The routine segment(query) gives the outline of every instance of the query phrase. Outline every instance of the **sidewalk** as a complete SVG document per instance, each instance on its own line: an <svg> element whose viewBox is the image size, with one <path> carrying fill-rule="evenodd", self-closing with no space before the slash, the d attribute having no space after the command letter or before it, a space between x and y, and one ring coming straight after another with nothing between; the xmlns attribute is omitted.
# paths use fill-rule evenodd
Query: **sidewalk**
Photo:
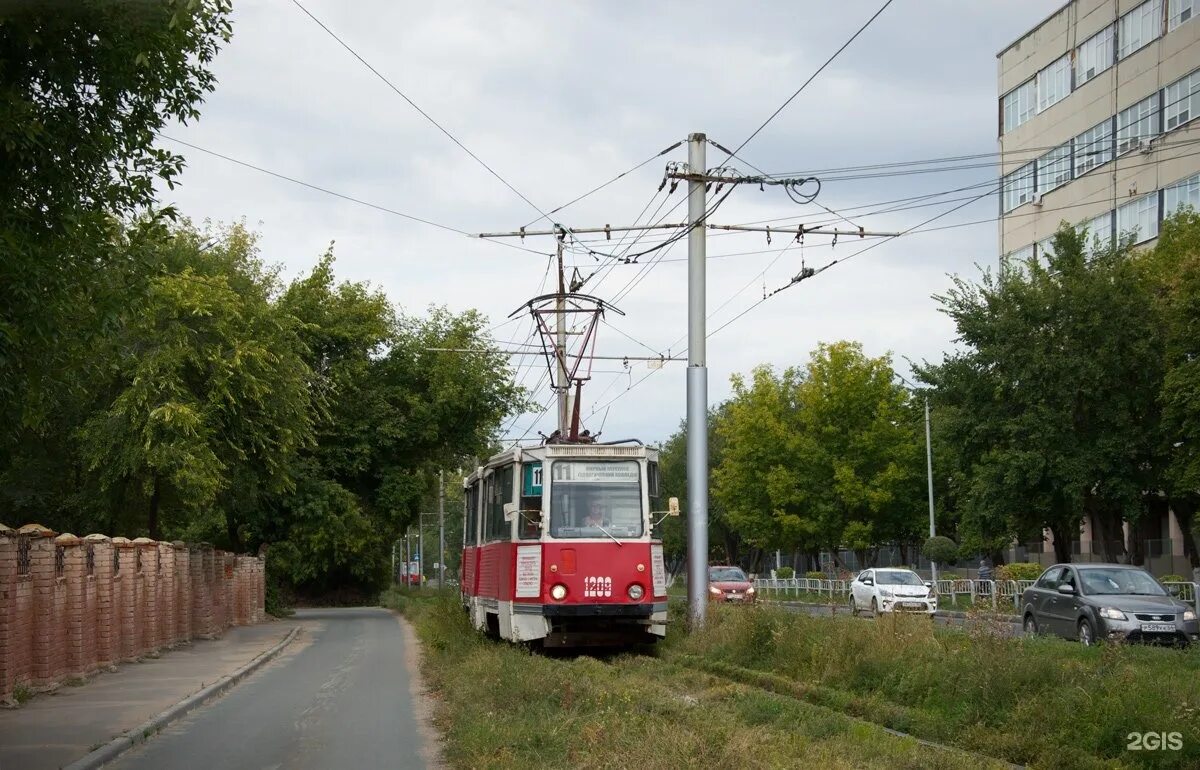
<svg viewBox="0 0 1200 770"><path fill-rule="evenodd" d="M230 628L219 640L198 640L140 663L121 664L116 672L100 673L79 687L63 686L52 694L38 696L16 709L0 711L0 770L31 770L60 768L82 757L92 750L241 667L282 640L297 623L285 621Z"/></svg>

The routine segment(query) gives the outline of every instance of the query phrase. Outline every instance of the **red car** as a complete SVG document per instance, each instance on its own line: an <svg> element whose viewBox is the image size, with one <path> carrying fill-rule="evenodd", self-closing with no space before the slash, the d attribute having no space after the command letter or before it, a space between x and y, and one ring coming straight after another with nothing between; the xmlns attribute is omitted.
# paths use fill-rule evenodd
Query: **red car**
<svg viewBox="0 0 1200 770"><path fill-rule="evenodd" d="M756 602L756 593L752 583L744 572L737 566L710 566L708 571L709 577L709 593L711 601L746 603Z"/></svg>

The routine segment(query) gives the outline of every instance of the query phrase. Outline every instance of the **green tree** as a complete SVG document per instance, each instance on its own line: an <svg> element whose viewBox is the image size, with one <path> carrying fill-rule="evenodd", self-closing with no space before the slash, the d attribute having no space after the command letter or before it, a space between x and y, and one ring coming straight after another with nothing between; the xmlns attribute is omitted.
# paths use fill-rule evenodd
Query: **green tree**
<svg viewBox="0 0 1200 770"><path fill-rule="evenodd" d="M675 496L680 500L681 516L664 518L661 528L665 557L674 565L680 565L686 557L687 509L687 422L681 421L679 428L661 447L660 458L661 500L665 501ZM742 556L742 540L738 533L729 525L724 505L710 492L708 519L709 531L710 557L732 564L740 563ZM718 428L727 417L728 405L722 404L710 408L707 421L709 438L708 444L710 473L720 464L724 454L725 442Z"/></svg>
<svg viewBox="0 0 1200 770"><path fill-rule="evenodd" d="M0 240L5 254L0 266L0 440L10 444L20 425L37 425L57 412L61 371L71 363L71 334L96 333L121 306L90 305L99 266L129 255L114 248L114 219L125 219L153 205L155 180L171 181L181 169L183 159L157 147L155 133L170 121L196 119L198 102L215 86L210 66L220 44L230 38L228 0L157 0L153 1L85 0L72 3L6 3L0 10L0 200ZM84 306L100 315L100 324L72 324Z"/></svg>
<svg viewBox="0 0 1200 770"><path fill-rule="evenodd" d="M1200 507L1200 215L1190 209L1164 221L1155 247L1144 260L1148 279L1151 283L1164 339L1165 367L1160 398L1163 414L1161 449L1167 459L1162 486L1184 532L1186 552L1193 568L1200 568L1200 549L1197 544L1197 512Z"/></svg>
<svg viewBox="0 0 1200 770"><path fill-rule="evenodd" d="M818 347L805 369L787 369L780 377L767 367L756 369L748 386L741 377L734 377L734 396L729 405L729 418L721 427L727 450L714 476L716 496L727 506L729 522L749 541L763 548L792 547L813 553L822 548L835 552L842 544L863 552L876 543L911 540L920 530L920 451L907 392L894 381L889 357L867 358L857 343L841 342Z"/></svg>
<svg viewBox="0 0 1200 770"><path fill-rule="evenodd" d="M373 590L386 581L391 542L436 502L437 469L465 465L465 457L486 455L502 418L526 405L505 360L485 333L484 319L472 310L456 315L443 308L431 308L423 318L397 314L383 294L363 283L335 282L332 254L328 252L311 273L292 283L281 297L280 305L298 320L316 382L327 406L316 423L316 446L302 453L299 474L305 481L295 493L279 500L255 538L274 545L273 561L301 590L320 591L349 584L365 590ZM439 352L430 348L457 348L488 351L468 354Z"/></svg>
<svg viewBox="0 0 1200 770"><path fill-rule="evenodd" d="M78 430L84 460L106 490L121 488L133 509L146 516L133 527L156 539L162 535L164 513L173 528L185 527L193 514L223 501L228 512L233 502L253 489L277 493L293 489L292 464L299 450L313 441L311 377L294 319L278 312L271 302L276 280L257 258L253 238L243 227L232 227L207 245L202 234L184 227L165 233L158 250L161 272L150 279L147 292L130 304L98 352L111 376L100 391L96 410ZM234 547L241 546L235 521L229 530Z"/></svg>
<svg viewBox="0 0 1200 770"><path fill-rule="evenodd" d="M955 445L969 485L962 498L963 542L988 545L1014 538L1039 539L1045 526L1054 533L1057 559L1067 561L1084 513L1092 515L1097 551L1112 561L1123 554L1122 520L1137 524L1144 509L1144 491L1153 488L1160 467L1157 396L1162 376L1161 337L1147 280L1134 264L1128 242L1105 248L1089 243L1086 234L1065 226L1057 235L1047 265L1034 260L1018 267L1005 267L997 278L985 273L978 285L957 277L949 293L936 298L955 323L965 349L919 371L922 378L936 387L940 429Z"/></svg>

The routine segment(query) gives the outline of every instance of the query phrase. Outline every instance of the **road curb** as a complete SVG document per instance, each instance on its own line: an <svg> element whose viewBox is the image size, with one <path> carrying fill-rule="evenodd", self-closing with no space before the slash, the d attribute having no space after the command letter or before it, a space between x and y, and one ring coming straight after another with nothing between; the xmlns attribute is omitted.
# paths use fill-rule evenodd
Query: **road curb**
<svg viewBox="0 0 1200 770"><path fill-rule="evenodd" d="M284 639L237 670L175 704L67 766L62 770L95 770L114 760L127 751L147 741L150 737L196 708L220 696L275 657L296 638L300 630L298 626L292 628Z"/></svg>

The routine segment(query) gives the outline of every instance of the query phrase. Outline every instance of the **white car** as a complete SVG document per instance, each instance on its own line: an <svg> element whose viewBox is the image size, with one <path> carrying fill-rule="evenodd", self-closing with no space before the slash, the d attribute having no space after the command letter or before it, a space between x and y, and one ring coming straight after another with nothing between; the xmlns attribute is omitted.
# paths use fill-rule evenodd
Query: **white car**
<svg viewBox="0 0 1200 770"><path fill-rule="evenodd" d="M870 610L873 615L890 612L918 612L933 616L937 609L937 599L930 582L925 581L913 571L899 568L865 570L859 574L851 584L849 603L851 611L855 615L864 610Z"/></svg>

